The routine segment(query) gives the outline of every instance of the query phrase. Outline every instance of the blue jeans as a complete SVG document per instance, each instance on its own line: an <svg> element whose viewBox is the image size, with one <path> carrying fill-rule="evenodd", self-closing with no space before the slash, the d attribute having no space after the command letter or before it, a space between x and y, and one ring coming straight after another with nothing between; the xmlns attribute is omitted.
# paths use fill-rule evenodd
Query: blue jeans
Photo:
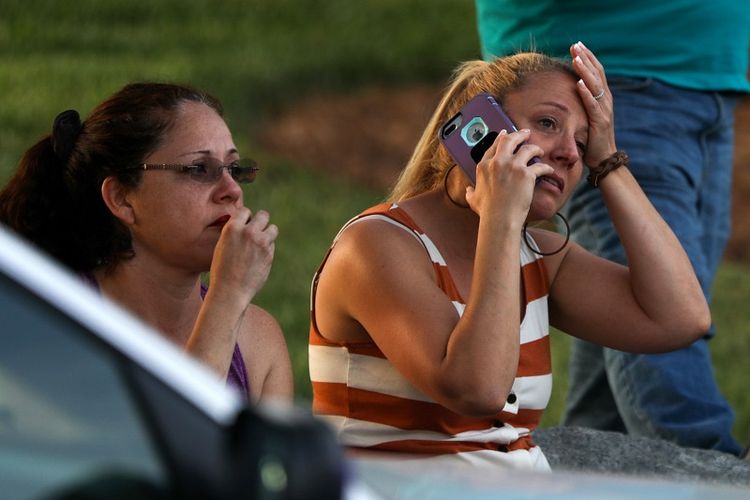
<svg viewBox="0 0 750 500"><path fill-rule="evenodd" d="M736 96L679 89L649 79L611 78L609 84L614 96L617 146L630 155L630 169L653 204L675 233L688 254L709 303L712 284L730 233L730 204ZM714 377L708 343L714 332L713 326L704 338L685 348L670 353L647 355L625 353L573 339L568 396L562 424L591 427L671 440L685 446L718 450L738 454L742 449L731 434L735 413L720 393ZM627 264L626 257L598 190L590 187L583 181L564 210L569 219L574 239L594 253L620 263Z"/></svg>

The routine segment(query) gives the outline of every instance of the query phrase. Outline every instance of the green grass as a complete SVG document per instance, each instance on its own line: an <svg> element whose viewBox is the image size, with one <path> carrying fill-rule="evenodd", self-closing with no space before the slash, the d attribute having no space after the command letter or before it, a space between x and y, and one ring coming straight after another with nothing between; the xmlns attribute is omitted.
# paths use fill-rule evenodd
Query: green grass
<svg viewBox="0 0 750 500"><path fill-rule="evenodd" d="M295 167L284 162L276 161L270 165L247 192L247 204L252 207L266 207L271 211L273 219L281 230L277 241L274 267L267 283L257 298L256 302L271 311L283 327L295 371L295 389L299 399L309 399L311 390L308 373L307 348L309 321L310 286L312 277L341 225L350 217L382 199L383 193L351 185L341 179Z"/></svg>
<svg viewBox="0 0 750 500"><path fill-rule="evenodd" d="M278 106L292 103L312 93L351 89L364 84L444 79L457 60L479 56L474 26L473 2L466 0L363 0L356 2L340 0L255 0L251 2L236 0L126 0L79 0L73 6L57 0L4 0L0 5L0 117L0 163L4 174L30 140L49 129L55 113L72 106L86 112L105 97L129 81L150 79L186 82L208 90L225 101L228 118L236 131L254 132L264 116Z"/></svg>
<svg viewBox="0 0 750 500"><path fill-rule="evenodd" d="M744 445L750 445L750 392L747 387L750 380L750 372L748 360L750 360L750 309L747 302L750 297L750 266L726 262L720 268L714 288L714 296L712 311L717 329L717 335L711 343L711 349L717 380L722 391L736 412L735 434Z"/></svg>
<svg viewBox="0 0 750 500"><path fill-rule="evenodd" d="M72 107L86 114L105 97L131 80L181 81L201 87L223 99L227 118L242 152L260 158L264 168L258 181L245 192L250 208L266 207L281 230L274 269L258 301L278 318L286 334L295 369L295 383L300 404L305 405L310 396L306 353L310 279L336 231L349 217L382 198L384 194L271 156L258 148L255 138L261 127L272 126L273 113L315 94L352 91L370 84L399 85L417 82L444 82L457 61L479 57L473 0L274 0L179 0L80 0L73 3L50 0L2 0L0 11L0 182L8 179L24 149L49 129L56 113ZM743 442L750 442L750 372L746 369L750 353L750 310L744 303L750 295L750 268L727 263L722 267L715 289L714 317L720 331L712 346L718 381L738 414L736 434ZM566 389L567 336L553 332L555 391L543 425L554 425L558 421Z"/></svg>

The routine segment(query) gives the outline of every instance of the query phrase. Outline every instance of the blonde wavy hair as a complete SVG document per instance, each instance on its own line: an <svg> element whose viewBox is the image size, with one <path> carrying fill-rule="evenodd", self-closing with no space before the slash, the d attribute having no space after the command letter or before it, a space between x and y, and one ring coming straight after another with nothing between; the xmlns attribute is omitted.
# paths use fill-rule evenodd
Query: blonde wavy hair
<svg viewBox="0 0 750 500"><path fill-rule="evenodd" d="M438 135L440 127L452 117L474 96L483 92L491 93L501 104L508 94L521 89L527 83L530 76L553 72L560 72L578 77L568 62L534 52L523 52L489 61L475 60L464 62L454 71L448 87L427 125L410 159L400 175L387 199L390 202L397 202L431 190L441 185L446 171L455 163L440 142Z"/></svg>

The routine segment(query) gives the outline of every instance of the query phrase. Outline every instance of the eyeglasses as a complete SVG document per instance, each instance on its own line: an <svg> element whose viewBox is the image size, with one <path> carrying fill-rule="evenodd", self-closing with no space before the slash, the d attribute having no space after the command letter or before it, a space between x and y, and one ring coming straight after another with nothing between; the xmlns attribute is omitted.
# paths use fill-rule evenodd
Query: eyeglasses
<svg viewBox="0 0 750 500"><path fill-rule="evenodd" d="M187 176L192 180L202 183L214 183L220 179L225 168L234 180L239 183L250 183L255 180L257 173L260 169L255 161L248 159L243 159L226 165L216 164L209 162L197 162L194 164L143 164L130 168L142 170L172 170Z"/></svg>

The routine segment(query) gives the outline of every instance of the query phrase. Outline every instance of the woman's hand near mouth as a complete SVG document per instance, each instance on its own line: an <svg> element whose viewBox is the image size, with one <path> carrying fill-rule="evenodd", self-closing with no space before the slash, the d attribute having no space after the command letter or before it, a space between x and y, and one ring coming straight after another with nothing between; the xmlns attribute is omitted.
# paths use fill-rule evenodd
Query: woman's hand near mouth
<svg viewBox="0 0 750 500"><path fill-rule="evenodd" d="M264 284L270 272L275 249L275 240L278 234L278 227L270 222L270 214L262 209L253 215L247 207L240 207L233 216L221 216L211 226L223 224L220 237L215 248L210 270L211 274L211 286L208 293L222 295L222 300L235 301L245 308Z"/></svg>

